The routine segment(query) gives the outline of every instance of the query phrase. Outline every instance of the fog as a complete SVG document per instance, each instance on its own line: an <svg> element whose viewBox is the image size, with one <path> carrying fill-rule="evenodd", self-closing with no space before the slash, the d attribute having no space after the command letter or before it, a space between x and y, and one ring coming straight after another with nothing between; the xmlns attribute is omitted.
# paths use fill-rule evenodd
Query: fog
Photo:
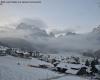
<svg viewBox="0 0 100 80"><path fill-rule="evenodd" d="M57 29L54 33L54 30L49 33L46 31L46 26L47 26L43 21L39 20L23 19L23 20L16 24L16 26L12 26L16 28L6 28L4 29L0 28L0 38L16 38L23 39L31 43L31 45L33 45L36 49L46 52L61 52L61 51L65 52L70 51L79 52L84 51L90 49L94 50L99 49L100 45L100 38L99 34L100 34L98 31L97 34L95 30L95 32L90 31L92 32L82 34L78 34L74 32L76 34L62 35L60 34L62 33L67 34L68 32L73 33L72 31L66 30L62 31L61 29L61 31L57 31ZM57 33L58 34L60 35L57 37L55 37Z"/></svg>

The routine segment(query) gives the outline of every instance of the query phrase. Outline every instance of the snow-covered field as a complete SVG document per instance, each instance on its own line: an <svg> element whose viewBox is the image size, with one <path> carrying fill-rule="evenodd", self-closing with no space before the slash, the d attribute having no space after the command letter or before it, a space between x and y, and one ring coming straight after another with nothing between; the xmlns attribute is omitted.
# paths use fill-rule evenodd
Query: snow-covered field
<svg viewBox="0 0 100 80"><path fill-rule="evenodd" d="M73 79L78 80L87 80L87 79L76 76L69 76L64 74L60 74L56 72L55 72L45 69L31 67L27 66L31 64L32 65L46 64L52 66L50 63L45 62L35 59L36 58L30 59L25 59L16 57L8 56L0 56L0 80L75 80ZM20 63L20 65L17 64Z"/></svg>
<svg viewBox="0 0 100 80"><path fill-rule="evenodd" d="M66 76L58 79L51 79L54 80L89 80L87 79L75 76Z"/></svg>

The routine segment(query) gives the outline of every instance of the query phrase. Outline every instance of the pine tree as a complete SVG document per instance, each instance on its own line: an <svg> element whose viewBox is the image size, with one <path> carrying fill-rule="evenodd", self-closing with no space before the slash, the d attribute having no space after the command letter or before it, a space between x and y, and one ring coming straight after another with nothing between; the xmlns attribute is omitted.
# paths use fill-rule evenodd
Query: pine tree
<svg viewBox="0 0 100 80"><path fill-rule="evenodd" d="M88 66L90 65L88 60L86 60L85 65Z"/></svg>

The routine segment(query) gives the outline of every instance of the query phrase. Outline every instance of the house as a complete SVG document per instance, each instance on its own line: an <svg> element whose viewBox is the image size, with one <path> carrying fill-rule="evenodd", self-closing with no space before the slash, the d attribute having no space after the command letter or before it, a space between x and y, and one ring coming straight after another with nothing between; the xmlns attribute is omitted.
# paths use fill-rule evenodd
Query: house
<svg viewBox="0 0 100 80"><path fill-rule="evenodd" d="M17 56L23 58L29 58L30 57L30 53L26 51L18 50L17 49L16 54Z"/></svg>
<svg viewBox="0 0 100 80"><path fill-rule="evenodd" d="M6 50L5 49L1 49L0 47L0 56L5 56L6 54Z"/></svg>
<svg viewBox="0 0 100 80"><path fill-rule="evenodd" d="M34 51L30 52L30 53L32 57L37 57L35 58L40 57L40 51Z"/></svg>
<svg viewBox="0 0 100 80"><path fill-rule="evenodd" d="M67 59L67 63L78 64L80 64L80 61L78 57L72 57Z"/></svg>
<svg viewBox="0 0 100 80"><path fill-rule="evenodd" d="M12 50L11 48L10 48L6 50L6 53L10 55Z"/></svg>
<svg viewBox="0 0 100 80"><path fill-rule="evenodd" d="M87 67L86 66L81 64L77 64L65 63L62 63L58 64L56 68L57 68L57 71L69 74L75 74L80 75L87 74L87 70L86 72Z"/></svg>
<svg viewBox="0 0 100 80"><path fill-rule="evenodd" d="M80 75L87 74L87 67L85 65L79 64L70 64L72 63L68 64L67 62L67 66L68 70L65 72L67 73Z"/></svg>
<svg viewBox="0 0 100 80"><path fill-rule="evenodd" d="M19 57L24 57L24 53L23 55L24 52L20 50L16 50L15 53L16 56Z"/></svg>
<svg viewBox="0 0 100 80"><path fill-rule="evenodd" d="M26 52L23 52L23 57L25 58L29 58L30 57L30 53Z"/></svg>
<svg viewBox="0 0 100 80"><path fill-rule="evenodd" d="M16 53L20 50L17 48L8 48L6 51L7 54L14 56L18 56Z"/></svg>
<svg viewBox="0 0 100 80"><path fill-rule="evenodd" d="M6 54L7 47L0 46L0 56L5 56Z"/></svg>
<svg viewBox="0 0 100 80"><path fill-rule="evenodd" d="M99 65L95 65L96 69L97 69L99 74L100 74L100 63Z"/></svg>
<svg viewBox="0 0 100 80"><path fill-rule="evenodd" d="M65 73L68 69L66 63L61 63L56 66L57 69L55 69L59 72Z"/></svg>

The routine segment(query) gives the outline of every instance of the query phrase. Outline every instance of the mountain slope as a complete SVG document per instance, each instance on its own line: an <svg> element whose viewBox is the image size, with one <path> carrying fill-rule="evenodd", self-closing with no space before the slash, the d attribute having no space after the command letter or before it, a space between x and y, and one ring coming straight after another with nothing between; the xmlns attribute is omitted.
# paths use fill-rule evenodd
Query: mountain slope
<svg viewBox="0 0 100 80"><path fill-rule="evenodd" d="M4 45L8 47L9 47L13 48L11 47L15 48L19 48L29 50L34 50L34 48L31 43L23 39L17 38L0 38L0 42Z"/></svg>

